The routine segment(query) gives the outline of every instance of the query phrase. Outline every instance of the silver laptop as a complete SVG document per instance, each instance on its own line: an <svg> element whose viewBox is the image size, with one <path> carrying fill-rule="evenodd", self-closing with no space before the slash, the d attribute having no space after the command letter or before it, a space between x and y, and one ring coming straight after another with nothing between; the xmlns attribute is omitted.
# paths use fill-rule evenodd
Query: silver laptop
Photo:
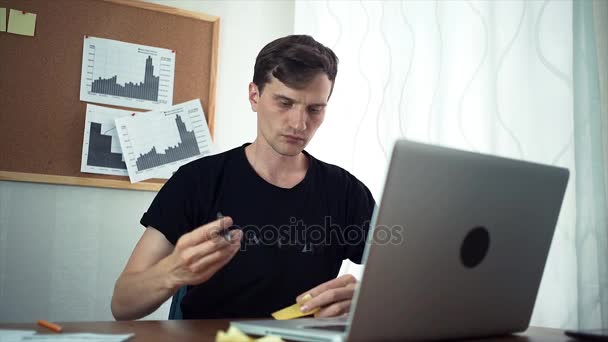
<svg viewBox="0 0 608 342"><path fill-rule="evenodd" d="M364 271L348 317L325 319L308 318L285 321L267 320L238 321L230 323L246 333L257 335L275 334L290 340L313 341L425 340L482 337L524 331L528 327L569 176L567 169L401 140L395 144L380 206L374 214L364 258Z"/></svg>

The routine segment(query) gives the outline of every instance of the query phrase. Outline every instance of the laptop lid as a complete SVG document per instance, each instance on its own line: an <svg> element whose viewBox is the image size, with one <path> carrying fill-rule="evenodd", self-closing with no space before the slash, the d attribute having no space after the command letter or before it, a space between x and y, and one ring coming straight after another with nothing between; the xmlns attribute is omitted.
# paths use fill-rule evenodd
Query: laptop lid
<svg viewBox="0 0 608 342"><path fill-rule="evenodd" d="M260 320L231 322L246 333L279 335L289 339L307 341L340 341L347 337L349 341L458 338L497 335L526 330L528 326L568 179L567 169L407 141L399 139L394 146L380 206L375 212L364 258L365 266L363 276L356 292L346 334L332 329L322 331L308 327L335 323L330 321L309 319L288 321Z"/></svg>
<svg viewBox="0 0 608 342"><path fill-rule="evenodd" d="M365 267L359 290L355 295L352 319L348 333L349 340L431 339L487 336L522 331L528 327L569 176L567 169L401 140L395 144L380 206L376 214L371 246L366 249Z"/></svg>

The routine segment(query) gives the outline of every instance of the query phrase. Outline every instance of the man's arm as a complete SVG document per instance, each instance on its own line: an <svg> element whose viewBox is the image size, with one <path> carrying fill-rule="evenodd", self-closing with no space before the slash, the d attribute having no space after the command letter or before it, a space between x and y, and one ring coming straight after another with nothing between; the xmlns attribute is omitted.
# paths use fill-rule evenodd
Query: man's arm
<svg viewBox="0 0 608 342"><path fill-rule="evenodd" d="M127 264L116 282L111 305L112 313L117 320L137 319L147 315L155 310L176 292L171 283L165 265L159 261L170 255L174 247L161 232L152 227L148 227L135 247Z"/></svg>
<svg viewBox="0 0 608 342"><path fill-rule="evenodd" d="M232 225L232 218L226 217L202 226L182 236L174 247L161 232L152 227L148 227L137 244L124 270L116 282L111 305L112 313L117 320L139 319L153 312L182 286L200 284L208 279L232 259L239 249L242 232L237 230L231 232L231 238L228 242L220 233L224 228Z"/></svg>

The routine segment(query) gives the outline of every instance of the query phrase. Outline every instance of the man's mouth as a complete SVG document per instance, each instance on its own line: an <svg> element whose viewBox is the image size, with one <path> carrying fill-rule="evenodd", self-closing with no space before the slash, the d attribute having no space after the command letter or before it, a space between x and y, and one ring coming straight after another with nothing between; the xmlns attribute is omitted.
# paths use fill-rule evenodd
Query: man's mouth
<svg viewBox="0 0 608 342"><path fill-rule="evenodd" d="M304 142L305 140L305 138L303 137L291 135L283 135L288 141L299 142Z"/></svg>

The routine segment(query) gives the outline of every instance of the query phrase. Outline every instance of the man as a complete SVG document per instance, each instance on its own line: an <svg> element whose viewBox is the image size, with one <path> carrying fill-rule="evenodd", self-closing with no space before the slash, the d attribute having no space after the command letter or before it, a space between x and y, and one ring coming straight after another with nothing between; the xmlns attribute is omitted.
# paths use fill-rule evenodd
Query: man
<svg viewBox="0 0 608 342"><path fill-rule="evenodd" d="M317 317L337 316L348 312L356 281L352 275L346 275L336 279L342 260L348 258L360 264L370 219L375 203L370 191L353 176L341 168L317 160L303 150L323 121L337 72L337 58L331 50L308 36L294 35L275 40L264 47L256 59L253 81L249 85L249 100L253 111L257 113L257 136L254 142L217 155L202 158L181 167L160 191L141 220L146 229L116 283L112 303L113 316L119 320L140 318L151 313L183 286L189 290L180 304L184 318L222 318L267 317L274 311L302 300L304 293L313 296L301 309L308 311L318 308Z"/></svg>

